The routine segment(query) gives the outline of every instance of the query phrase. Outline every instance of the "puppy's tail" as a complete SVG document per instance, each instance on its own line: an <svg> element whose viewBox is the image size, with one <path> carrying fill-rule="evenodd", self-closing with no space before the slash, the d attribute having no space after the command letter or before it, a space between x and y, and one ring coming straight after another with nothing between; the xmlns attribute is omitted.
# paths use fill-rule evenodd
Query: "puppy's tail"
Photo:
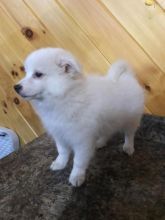
<svg viewBox="0 0 165 220"><path fill-rule="evenodd" d="M117 82L120 78L121 76L126 74L133 75L133 72L131 68L127 62L123 60L119 60L114 63L112 65L108 72L108 78L115 82Z"/></svg>

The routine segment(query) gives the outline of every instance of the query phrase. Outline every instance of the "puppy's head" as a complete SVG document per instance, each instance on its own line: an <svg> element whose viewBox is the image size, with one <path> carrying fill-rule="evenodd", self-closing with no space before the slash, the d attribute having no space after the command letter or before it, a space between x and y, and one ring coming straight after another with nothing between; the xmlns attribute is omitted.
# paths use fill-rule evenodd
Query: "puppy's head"
<svg viewBox="0 0 165 220"><path fill-rule="evenodd" d="M58 48L45 48L34 51L30 54L26 59L24 63L26 74L25 78L22 79L18 84L14 86L14 88L18 94L27 99L40 99L44 98L49 95L58 96L63 94L72 86L76 79L81 78L82 72L80 65L74 57L68 52L62 49Z"/></svg>

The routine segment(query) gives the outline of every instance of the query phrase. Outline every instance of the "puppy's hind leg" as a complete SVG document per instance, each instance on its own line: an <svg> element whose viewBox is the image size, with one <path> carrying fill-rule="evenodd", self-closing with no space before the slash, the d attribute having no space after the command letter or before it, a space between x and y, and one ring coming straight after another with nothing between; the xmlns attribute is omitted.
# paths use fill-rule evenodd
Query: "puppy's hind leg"
<svg viewBox="0 0 165 220"><path fill-rule="evenodd" d="M96 149L99 149L105 147L107 142L107 138L103 136L104 137L100 137L96 142Z"/></svg>
<svg viewBox="0 0 165 220"><path fill-rule="evenodd" d="M51 170L56 171L54 170L59 170L64 169L68 162L71 151L71 149L69 147L65 146L56 139L56 144L58 152L59 153L57 157L52 163L50 167Z"/></svg>
<svg viewBox="0 0 165 220"><path fill-rule="evenodd" d="M123 146L123 151L129 155L130 157L134 152L134 132L128 131L126 131L125 134L125 142Z"/></svg>
<svg viewBox="0 0 165 220"><path fill-rule="evenodd" d="M127 125L127 128L125 130L125 142L123 146L123 151L129 155L130 157L134 152L134 139L135 133L139 124L139 121L131 123L128 127Z"/></svg>

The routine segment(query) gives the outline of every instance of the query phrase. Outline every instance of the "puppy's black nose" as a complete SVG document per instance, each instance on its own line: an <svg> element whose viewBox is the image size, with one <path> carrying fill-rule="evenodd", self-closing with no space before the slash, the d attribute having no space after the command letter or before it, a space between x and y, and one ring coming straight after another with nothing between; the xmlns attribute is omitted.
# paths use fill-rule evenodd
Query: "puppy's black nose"
<svg viewBox="0 0 165 220"><path fill-rule="evenodd" d="M14 86L15 91L18 93L22 90L22 85L18 84Z"/></svg>

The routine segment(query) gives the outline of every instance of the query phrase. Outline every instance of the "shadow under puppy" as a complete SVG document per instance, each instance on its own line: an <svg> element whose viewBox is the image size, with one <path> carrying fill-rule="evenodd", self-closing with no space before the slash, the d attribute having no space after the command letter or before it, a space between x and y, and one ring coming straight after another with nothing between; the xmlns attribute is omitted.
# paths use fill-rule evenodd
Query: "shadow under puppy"
<svg viewBox="0 0 165 220"><path fill-rule="evenodd" d="M26 76L18 84L14 86L15 90L25 99L30 101L35 110L40 117L44 126L48 132L55 140L58 152L58 156L52 163L50 167L53 170L59 170L64 168L67 164L71 152L74 151L74 160L73 167L69 179L70 183L74 186L80 186L84 181L87 168L96 148L104 146L112 134L118 131L123 131L125 134L125 142L122 149L129 155L133 154L134 150L134 135L140 121L143 112L144 104L144 95L143 90L135 78L131 69L127 63L121 60L113 64L106 76L94 75L85 76L80 65L71 53L60 48L44 48L32 52L27 58L24 64L26 72Z"/></svg>

